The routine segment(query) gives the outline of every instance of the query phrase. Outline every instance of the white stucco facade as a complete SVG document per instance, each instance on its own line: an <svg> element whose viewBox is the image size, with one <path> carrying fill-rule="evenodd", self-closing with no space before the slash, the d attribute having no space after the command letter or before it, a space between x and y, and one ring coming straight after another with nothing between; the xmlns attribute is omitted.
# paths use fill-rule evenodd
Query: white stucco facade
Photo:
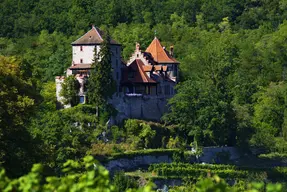
<svg viewBox="0 0 287 192"><path fill-rule="evenodd" d="M73 59L73 63L76 64L82 64L80 63L87 64L91 64L93 62L94 54L95 47L97 47L97 55L100 49L100 45L73 45L72 47Z"/></svg>

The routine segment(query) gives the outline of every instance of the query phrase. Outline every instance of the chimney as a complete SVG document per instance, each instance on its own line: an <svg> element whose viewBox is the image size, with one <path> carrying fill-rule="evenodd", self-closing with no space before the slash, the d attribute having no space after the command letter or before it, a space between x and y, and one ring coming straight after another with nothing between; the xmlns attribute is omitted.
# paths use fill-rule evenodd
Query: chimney
<svg viewBox="0 0 287 192"><path fill-rule="evenodd" d="M137 41L136 43L136 51L139 52L140 50L140 45Z"/></svg>
<svg viewBox="0 0 287 192"><path fill-rule="evenodd" d="M174 54L174 49L173 45L171 46L170 47L170 55L173 56Z"/></svg>

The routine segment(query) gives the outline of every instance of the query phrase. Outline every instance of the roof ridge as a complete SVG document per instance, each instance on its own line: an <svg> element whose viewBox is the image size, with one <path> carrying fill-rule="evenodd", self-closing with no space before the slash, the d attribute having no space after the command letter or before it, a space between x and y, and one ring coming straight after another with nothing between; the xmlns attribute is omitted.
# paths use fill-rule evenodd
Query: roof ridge
<svg viewBox="0 0 287 192"><path fill-rule="evenodd" d="M154 38L154 39L147 48L146 51L146 52L150 53L153 58L154 61L158 63L180 63L177 61L171 56L168 52L161 44L161 43L157 37Z"/></svg>
<svg viewBox="0 0 287 192"><path fill-rule="evenodd" d="M140 65L140 62L138 66L140 67L140 70L143 75L145 79L145 81L149 82L148 77L147 79L146 74L143 69L141 63ZM140 59L136 59L138 61L142 61Z"/></svg>
<svg viewBox="0 0 287 192"><path fill-rule="evenodd" d="M84 34L80 37L71 43L72 44L80 39L93 29L94 26L92 26L92 29L91 29Z"/></svg>
<svg viewBox="0 0 287 192"><path fill-rule="evenodd" d="M94 26L93 27L97 33L99 37L103 40L103 39L99 32L100 30L100 29Z"/></svg>
<svg viewBox="0 0 287 192"><path fill-rule="evenodd" d="M99 28L94 26L92 26L92 28L76 40L71 43L73 45L95 45L102 44L104 40L103 37L105 34L106 33ZM116 41L111 38L110 39L110 44L115 45L121 45L116 42Z"/></svg>

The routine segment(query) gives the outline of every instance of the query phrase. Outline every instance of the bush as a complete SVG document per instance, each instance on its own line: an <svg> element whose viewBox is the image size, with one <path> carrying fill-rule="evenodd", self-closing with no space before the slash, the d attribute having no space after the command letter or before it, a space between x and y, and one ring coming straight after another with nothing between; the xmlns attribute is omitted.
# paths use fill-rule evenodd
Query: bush
<svg viewBox="0 0 287 192"><path fill-rule="evenodd" d="M124 131L119 128L120 127L113 125L115 126L113 126L110 128L113 140L113 142L117 143L118 142L122 141L124 137Z"/></svg>
<svg viewBox="0 0 287 192"><path fill-rule="evenodd" d="M126 176L125 175L123 171L118 171L120 172L116 172L113 178L113 182L112 182L115 187L116 187L116 191L119 192L125 191L130 188L138 188L138 186L137 182L134 178Z"/></svg>

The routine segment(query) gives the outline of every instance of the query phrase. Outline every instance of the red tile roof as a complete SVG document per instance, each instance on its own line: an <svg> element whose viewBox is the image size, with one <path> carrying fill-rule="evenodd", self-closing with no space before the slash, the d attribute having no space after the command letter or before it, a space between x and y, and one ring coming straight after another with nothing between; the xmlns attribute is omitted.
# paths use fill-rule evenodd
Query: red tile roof
<svg viewBox="0 0 287 192"><path fill-rule="evenodd" d="M162 46L160 43L160 41L155 37L153 41L151 43L146 50L146 52L149 52L152 56L155 62L156 61L158 63L180 63L172 57Z"/></svg>
<svg viewBox="0 0 287 192"><path fill-rule="evenodd" d="M123 72L123 83L130 83L128 82L135 83L157 83L157 82L148 76L145 72L144 68L146 67L143 62L139 59L135 59ZM132 72L134 73L133 78L129 78L129 73Z"/></svg>
<svg viewBox="0 0 287 192"><path fill-rule="evenodd" d="M72 43L72 45L90 45L101 44L103 42L103 38L102 38L104 34L100 29L93 26L91 30L90 30L85 34L81 37ZM119 45L116 41L111 39L110 43L115 45Z"/></svg>

